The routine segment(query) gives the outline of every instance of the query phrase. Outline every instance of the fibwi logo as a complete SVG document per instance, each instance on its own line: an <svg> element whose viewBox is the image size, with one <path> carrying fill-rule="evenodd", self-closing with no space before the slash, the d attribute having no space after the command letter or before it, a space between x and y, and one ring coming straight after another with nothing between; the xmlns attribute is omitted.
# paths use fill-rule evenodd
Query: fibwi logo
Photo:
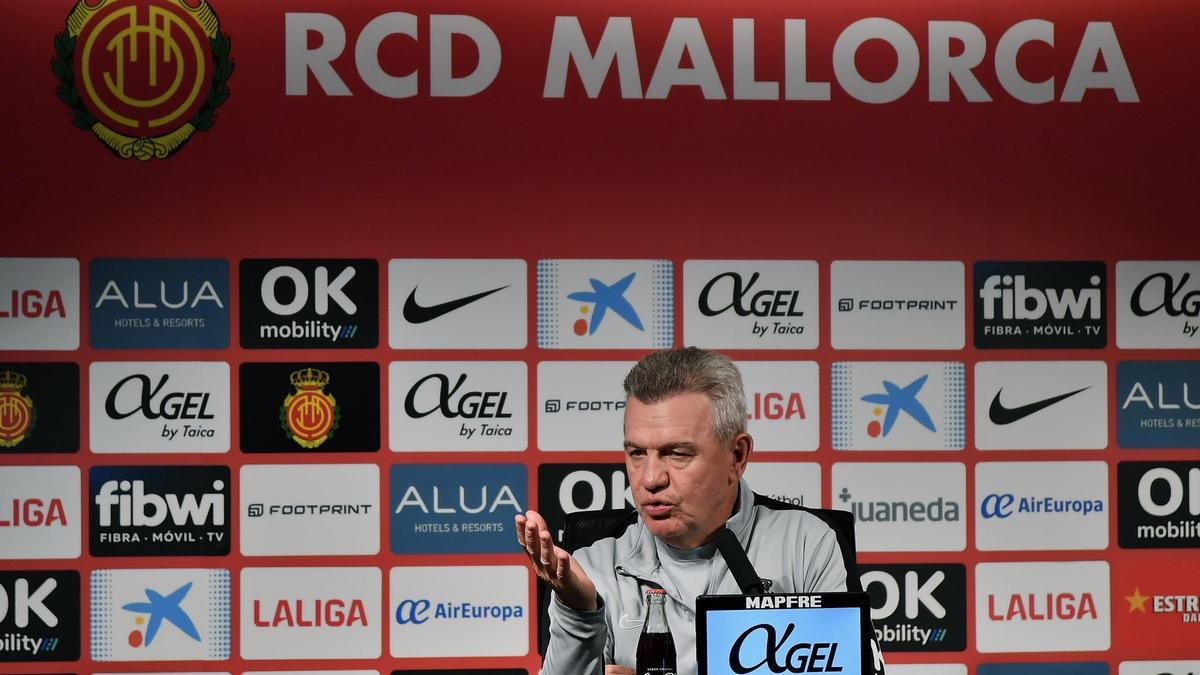
<svg viewBox="0 0 1200 675"><path fill-rule="evenodd" d="M230 656L230 581L228 569L139 569L135 570L94 570L91 576L91 657L97 661L225 660Z"/></svg>
<svg viewBox="0 0 1200 675"><path fill-rule="evenodd" d="M24 375L10 370L0 371L0 447L11 448L20 444L34 427L36 420L36 410L33 400L22 392L28 381Z"/></svg>
<svg viewBox="0 0 1200 675"><path fill-rule="evenodd" d="M68 15L65 31L55 36L55 55L50 64L58 80L57 96L70 108L72 121L78 129L92 132L115 156L146 160L167 158L186 144L196 131L207 131L215 124L216 111L229 96L228 82L235 66L230 57L231 39L221 31L218 17L207 2L178 0L79 0Z"/></svg>
<svg viewBox="0 0 1200 675"><path fill-rule="evenodd" d="M302 448L311 449L317 448L332 436L340 423L341 410L332 394L325 391L331 380L329 373L315 368L305 368L291 373L290 381L295 391L285 397L279 413L282 427L288 437Z"/></svg>

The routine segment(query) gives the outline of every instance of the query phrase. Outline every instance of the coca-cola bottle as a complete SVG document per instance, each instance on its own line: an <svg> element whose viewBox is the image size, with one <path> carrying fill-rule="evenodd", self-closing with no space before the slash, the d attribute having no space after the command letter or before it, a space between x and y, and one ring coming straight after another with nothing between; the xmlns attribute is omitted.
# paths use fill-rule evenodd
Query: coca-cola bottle
<svg viewBox="0 0 1200 675"><path fill-rule="evenodd" d="M647 612L638 644L636 656L636 675L675 675L677 671L675 645L667 622L665 606L666 597L664 589L650 588L645 593Z"/></svg>

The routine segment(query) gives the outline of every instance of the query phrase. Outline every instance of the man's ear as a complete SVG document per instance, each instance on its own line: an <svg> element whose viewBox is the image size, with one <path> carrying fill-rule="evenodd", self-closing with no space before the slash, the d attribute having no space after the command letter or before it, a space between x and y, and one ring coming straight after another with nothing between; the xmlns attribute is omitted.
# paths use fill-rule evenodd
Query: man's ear
<svg viewBox="0 0 1200 675"><path fill-rule="evenodd" d="M753 447L753 438L747 433L741 433L736 436L732 443L731 450L733 457L733 464L732 471L735 479L740 479L744 473Z"/></svg>

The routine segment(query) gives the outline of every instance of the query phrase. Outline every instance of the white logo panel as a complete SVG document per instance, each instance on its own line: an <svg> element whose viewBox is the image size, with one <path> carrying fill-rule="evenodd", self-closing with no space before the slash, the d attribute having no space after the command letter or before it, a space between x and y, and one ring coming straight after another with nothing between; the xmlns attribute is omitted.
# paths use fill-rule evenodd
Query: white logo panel
<svg viewBox="0 0 1200 675"><path fill-rule="evenodd" d="M961 450L965 444L965 370L962 362L835 362L832 367L832 446L838 450Z"/></svg>
<svg viewBox="0 0 1200 675"><path fill-rule="evenodd" d="M89 369L89 425L91 450L97 453L228 453L230 446L230 369L226 362L93 362Z"/></svg>
<svg viewBox="0 0 1200 675"><path fill-rule="evenodd" d="M0 258L0 350L78 350L80 329L79 264L76 258Z"/></svg>
<svg viewBox="0 0 1200 675"><path fill-rule="evenodd" d="M836 349L962 349L965 344L965 270L960 261L834 261L831 266L831 344Z"/></svg>
<svg viewBox="0 0 1200 675"><path fill-rule="evenodd" d="M398 658L492 656L522 656L528 653L529 627L528 586L530 576L525 566L441 566L437 567L394 567L390 573L390 654Z"/></svg>
<svg viewBox="0 0 1200 675"><path fill-rule="evenodd" d="M671 347L674 342L674 278L672 262L665 260L539 260L537 275L538 346L543 349L659 349Z"/></svg>
<svg viewBox="0 0 1200 675"><path fill-rule="evenodd" d="M245 556L292 555L375 555L380 549L379 467L375 465L324 464L320 465L246 465L240 469L240 551Z"/></svg>
<svg viewBox="0 0 1200 675"><path fill-rule="evenodd" d="M374 567L297 568L248 568L241 571L240 640L241 656L246 659L328 659L379 658L381 654L381 632L378 623L382 618L381 592L382 572Z"/></svg>
<svg viewBox="0 0 1200 675"><path fill-rule="evenodd" d="M1108 406L1107 365L1102 361L983 361L975 364L974 401L975 446L982 450L1031 449L1106 449L1108 441Z"/></svg>
<svg viewBox="0 0 1200 675"><path fill-rule="evenodd" d="M1200 349L1200 261L1119 261L1116 266L1117 345L1121 348L1175 348Z"/></svg>
<svg viewBox="0 0 1200 675"><path fill-rule="evenodd" d="M394 349L524 349L527 343L527 264L521 259L392 259L388 265L388 306L389 346Z"/></svg>
<svg viewBox="0 0 1200 675"><path fill-rule="evenodd" d="M0 559L63 558L79 558L81 551L81 470L74 466L48 467L13 467L0 467Z"/></svg>
<svg viewBox="0 0 1200 675"><path fill-rule="evenodd" d="M748 431L754 437L754 449L765 451L816 451L819 445L820 432L819 367L815 361L739 361L737 366L741 372L747 400Z"/></svg>
<svg viewBox="0 0 1200 675"><path fill-rule="evenodd" d="M618 451L622 448L625 401L623 380L635 362L614 361L578 362L544 361L538 364L538 406L537 410L538 448L548 451L602 451L609 450Z"/></svg>
<svg viewBox="0 0 1200 675"><path fill-rule="evenodd" d="M683 264L684 300L683 332L685 344L718 349L815 349L819 342L819 265L813 261L689 260Z"/></svg>
<svg viewBox="0 0 1200 675"><path fill-rule="evenodd" d="M1191 675L1200 671L1200 660L1175 660L1173 661L1125 661L1120 663L1118 675Z"/></svg>
<svg viewBox="0 0 1200 675"><path fill-rule="evenodd" d="M525 362L495 362L397 361L389 365L389 447L394 451L523 451L528 445L527 414L527 368Z"/></svg>
<svg viewBox="0 0 1200 675"><path fill-rule="evenodd" d="M981 550L1091 550L1108 548L1108 464L1102 461L1084 462L979 462L975 469L975 517L976 547Z"/></svg>
<svg viewBox="0 0 1200 675"><path fill-rule="evenodd" d="M224 660L230 657L230 574L226 569L125 569L121 570L94 570L91 575L91 656L94 661L169 661Z"/></svg>
<svg viewBox="0 0 1200 675"><path fill-rule="evenodd" d="M1110 617L1109 564L1103 561L1012 563L979 563L975 569L975 621L977 650L983 653L1101 651L1110 648Z"/></svg>
<svg viewBox="0 0 1200 675"><path fill-rule="evenodd" d="M858 551L963 551L966 547L966 471L963 463L835 463L832 468L831 507L854 513Z"/></svg>
<svg viewBox="0 0 1200 675"><path fill-rule="evenodd" d="M820 464L815 462L781 462L753 461L748 464L744 476L751 489L758 494L786 503L811 508L822 508L821 471Z"/></svg>

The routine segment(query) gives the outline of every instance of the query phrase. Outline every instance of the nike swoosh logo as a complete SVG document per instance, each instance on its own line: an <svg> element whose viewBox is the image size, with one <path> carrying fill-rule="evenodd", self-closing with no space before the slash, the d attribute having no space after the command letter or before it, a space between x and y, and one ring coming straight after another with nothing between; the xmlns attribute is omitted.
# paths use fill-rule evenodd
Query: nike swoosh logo
<svg viewBox="0 0 1200 675"><path fill-rule="evenodd" d="M619 627L628 630L636 630L641 629L644 623L644 620L637 620L631 619L627 613L623 613L619 620Z"/></svg>
<svg viewBox="0 0 1200 675"><path fill-rule="evenodd" d="M470 304L509 287L507 285L476 294L428 306L421 306L415 298L416 286L410 293L405 302L402 312L406 321L415 324L424 323L438 318L448 313Z"/></svg>
<svg viewBox="0 0 1200 675"><path fill-rule="evenodd" d="M1091 387L1086 387L1077 390L1013 408L1006 407L999 401L1003 388L999 390L993 399L989 409L989 420L998 425L1004 425L1011 424L1086 390Z"/></svg>

